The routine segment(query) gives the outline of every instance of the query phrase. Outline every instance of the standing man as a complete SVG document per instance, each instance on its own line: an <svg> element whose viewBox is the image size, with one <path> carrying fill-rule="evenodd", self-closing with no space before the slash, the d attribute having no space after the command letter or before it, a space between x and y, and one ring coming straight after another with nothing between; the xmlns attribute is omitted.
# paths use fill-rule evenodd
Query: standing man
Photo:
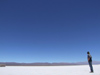
<svg viewBox="0 0 100 75"><path fill-rule="evenodd" d="M91 57L90 52L87 52L87 57L90 68L92 74L93 73L93 69L92 62L92 55Z"/></svg>

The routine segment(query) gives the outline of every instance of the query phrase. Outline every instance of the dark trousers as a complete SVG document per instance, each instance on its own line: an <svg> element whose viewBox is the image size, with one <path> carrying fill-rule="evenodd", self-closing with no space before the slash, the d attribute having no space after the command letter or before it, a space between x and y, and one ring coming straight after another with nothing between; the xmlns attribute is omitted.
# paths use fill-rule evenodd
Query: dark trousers
<svg viewBox="0 0 100 75"><path fill-rule="evenodd" d="M93 71L92 61L87 62L89 63L90 69L92 73Z"/></svg>

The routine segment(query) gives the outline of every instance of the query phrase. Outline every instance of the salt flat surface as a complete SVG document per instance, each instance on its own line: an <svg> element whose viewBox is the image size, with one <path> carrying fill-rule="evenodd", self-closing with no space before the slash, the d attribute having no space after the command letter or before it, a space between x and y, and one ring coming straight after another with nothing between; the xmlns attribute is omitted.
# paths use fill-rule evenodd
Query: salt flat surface
<svg viewBox="0 0 100 75"><path fill-rule="evenodd" d="M0 75L100 75L100 65L93 65L94 69L94 73L89 73L90 70L88 65L81 65L77 66L12 66L0 67Z"/></svg>

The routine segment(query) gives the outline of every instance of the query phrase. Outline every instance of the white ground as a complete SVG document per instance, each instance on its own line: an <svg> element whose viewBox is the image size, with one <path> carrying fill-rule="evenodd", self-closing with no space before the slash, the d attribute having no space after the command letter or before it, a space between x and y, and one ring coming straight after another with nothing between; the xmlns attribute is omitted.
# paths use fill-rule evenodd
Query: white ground
<svg viewBox="0 0 100 75"><path fill-rule="evenodd" d="M89 73L90 70L88 65L82 65L78 66L12 66L0 67L0 75L100 75L100 65L93 65L94 69L94 73Z"/></svg>

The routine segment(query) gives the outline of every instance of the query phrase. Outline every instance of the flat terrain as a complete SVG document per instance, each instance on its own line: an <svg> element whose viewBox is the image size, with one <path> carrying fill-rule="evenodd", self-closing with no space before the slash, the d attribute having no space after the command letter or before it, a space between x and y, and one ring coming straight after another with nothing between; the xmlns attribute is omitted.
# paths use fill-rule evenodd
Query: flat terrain
<svg viewBox="0 0 100 75"><path fill-rule="evenodd" d="M94 73L89 73L90 69L89 71L89 66L87 65L81 65L77 66L12 66L0 67L0 75L100 75L100 65L93 65L94 69Z"/></svg>

